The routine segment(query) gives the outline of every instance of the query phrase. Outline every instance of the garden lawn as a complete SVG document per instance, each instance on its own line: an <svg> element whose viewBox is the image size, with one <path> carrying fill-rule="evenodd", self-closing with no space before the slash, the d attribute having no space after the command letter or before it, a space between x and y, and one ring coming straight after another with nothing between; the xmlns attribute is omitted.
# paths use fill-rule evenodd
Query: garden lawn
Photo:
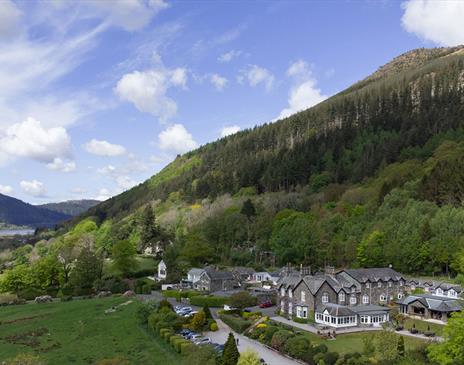
<svg viewBox="0 0 464 365"><path fill-rule="evenodd" d="M111 298L82 300L44 304L31 304L16 306L0 307L0 361L13 357L21 353L33 353L42 357L49 365L76 364L93 364L101 359L118 357L125 358L133 364L144 364L183 365L185 360L161 340L153 337L137 325L135 320L136 300L132 299L133 303L120 307L115 313L105 314L105 310L113 306L126 302L128 298L116 297Z"/></svg>
<svg viewBox="0 0 464 365"><path fill-rule="evenodd" d="M428 328L438 336L442 336L443 332L443 330L445 326L436 323L432 323L420 320L419 319L407 318L404 322L404 328L408 330L413 327L414 323L416 328L417 329L422 332L424 332L428 330Z"/></svg>
<svg viewBox="0 0 464 365"><path fill-rule="evenodd" d="M327 346L329 351L339 352L337 353L343 354L351 352L358 352L362 353L363 349L363 338L366 336L373 336L376 332L368 332L366 333L357 333L338 335L335 340L325 340L311 333L308 333L308 336L312 343L317 343L315 344L323 343ZM405 346L406 350L415 348L424 343L424 341L422 340L410 337L404 336Z"/></svg>

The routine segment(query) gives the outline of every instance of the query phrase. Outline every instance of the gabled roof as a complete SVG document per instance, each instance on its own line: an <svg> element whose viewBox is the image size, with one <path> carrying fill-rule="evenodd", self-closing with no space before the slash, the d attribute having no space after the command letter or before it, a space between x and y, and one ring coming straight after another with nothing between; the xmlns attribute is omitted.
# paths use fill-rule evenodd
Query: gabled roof
<svg viewBox="0 0 464 365"><path fill-rule="evenodd" d="M237 273L241 275L251 275L256 272L255 271L253 268L237 266L237 267L232 268L231 270L233 273Z"/></svg>
<svg viewBox="0 0 464 365"><path fill-rule="evenodd" d="M401 274L390 268L364 268L360 269L350 269L342 270L359 282L364 283L368 281L375 282L382 280L383 281L387 281L391 280L395 281L404 280L404 278Z"/></svg>
<svg viewBox="0 0 464 365"><path fill-rule="evenodd" d="M279 279L277 285L279 289L283 287L286 289L290 288L294 288L298 285L302 278L299 274L293 274L295 273L288 275L283 277Z"/></svg>
<svg viewBox="0 0 464 365"><path fill-rule="evenodd" d="M233 278L233 276L231 272L227 271L219 271L208 269L205 270L206 275L208 275L211 280L232 280Z"/></svg>
<svg viewBox="0 0 464 365"><path fill-rule="evenodd" d="M441 312L447 312L458 311L464 309L464 304L462 301L455 299L427 294L418 294L414 295L410 295L398 302L399 304L408 305L412 304L413 302L417 301L424 305L428 309Z"/></svg>
<svg viewBox="0 0 464 365"><path fill-rule="evenodd" d="M188 275L194 275L192 276L200 275L206 270L198 268L197 268L193 268L188 271Z"/></svg>

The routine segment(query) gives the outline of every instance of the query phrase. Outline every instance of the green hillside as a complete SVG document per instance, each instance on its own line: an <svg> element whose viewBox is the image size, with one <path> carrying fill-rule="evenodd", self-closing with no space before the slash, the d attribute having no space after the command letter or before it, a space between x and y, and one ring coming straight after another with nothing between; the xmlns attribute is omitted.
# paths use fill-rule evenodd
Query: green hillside
<svg viewBox="0 0 464 365"><path fill-rule="evenodd" d="M450 276L448 280L464 281L464 56L462 48L416 50L399 57L369 77L317 106L280 121L244 131L209 144L177 158L163 170L142 184L92 208L54 232L53 237L0 256L0 267L5 267L0 289L25 295L31 286L41 293L53 287L70 286L77 292L104 287L121 289L120 278L115 278L101 270L105 258L112 259L126 278L136 276L138 271L132 255L150 245L159 244L165 247L163 258L169 268L169 280L177 280L191 267L206 264L252 266L258 269L272 269L289 263L311 265L314 270L330 265L341 267L357 267L391 266L405 274ZM57 257L70 259L67 264ZM54 270L42 271L51 265Z"/></svg>
<svg viewBox="0 0 464 365"><path fill-rule="evenodd" d="M89 199L83 199L81 200L71 200L62 202L54 203L50 203L39 205L39 207L71 216L75 216L83 213L93 206L97 205L101 201Z"/></svg>

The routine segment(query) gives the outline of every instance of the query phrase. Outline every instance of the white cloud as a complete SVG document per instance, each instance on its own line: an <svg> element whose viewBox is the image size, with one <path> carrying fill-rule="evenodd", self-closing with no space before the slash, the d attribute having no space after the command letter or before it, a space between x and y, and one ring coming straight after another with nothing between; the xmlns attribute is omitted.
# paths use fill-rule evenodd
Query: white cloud
<svg viewBox="0 0 464 365"><path fill-rule="evenodd" d="M168 4L162 0L116 0L108 1L95 0L81 3L87 5L95 11L94 15L99 15L112 25L121 27L128 31L132 31L139 30L147 26L153 17L162 10L167 8Z"/></svg>
<svg viewBox="0 0 464 365"><path fill-rule="evenodd" d="M18 24L22 14L16 5L10 0L2 0L0 3L0 38L6 38L14 35L18 28Z"/></svg>
<svg viewBox="0 0 464 365"><path fill-rule="evenodd" d="M189 132L185 128L182 124L175 124L170 126L159 134L159 147L163 150L169 151L177 153L184 153L193 149L197 147L198 145Z"/></svg>
<svg viewBox="0 0 464 365"><path fill-rule="evenodd" d="M459 45L464 43L464 1L454 1L410 0L402 4L404 11L402 19L402 25L408 32L413 33L422 38L444 46L452 46Z"/></svg>
<svg viewBox="0 0 464 365"><path fill-rule="evenodd" d="M114 90L121 100L131 102L139 111L149 113L159 118L162 122L166 121L177 113L177 105L175 101L167 95L167 91L172 87L180 87L185 88L187 83L187 70L183 68L169 69L165 68L159 60L157 66L152 69L144 71L135 71L125 74L118 82Z"/></svg>
<svg viewBox="0 0 464 365"><path fill-rule="evenodd" d="M71 142L66 130L62 127L56 127L47 129L42 126L41 122L31 118L27 118L24 122L15 124L8 128L3 136L0 133L0 150L9 155L19 157L24 157L36 160L42 162L51 162L57 157L70 157L71 153Z"/></svg>
<svg viewBox="0 0 464 365"><path fill-rule="evenodd" d="M122 155L126 153L125 147L116 144L112 144L104 140L93 139L84 145L85 150L90 153L95 155L104 156L118 156Z"/></svg>
<svg viewBox="0 0 464 365"><path fill-rule="evenodd" d="M236 125L231 125L233 126L227 126L222 128L221 133L221 137L225 137L229 135L234 134L240 131L241 128L240 127Z"/></svg>
<svg viewBox="0 0 464 365"><path fill-rule="evenodd" d="M116 171L116 167L112 165L108 165L101 168L97 169L97 173L104 175L111 175L115 173Z"/></svg>
<svg viewBox="0 0 464 365"><path fill-rule="evenodd" d="M216 90L221 91L227 86L228 80L224 77L221 76L217 74L211 74L210 77L210 81L216 89Z"/></svg>
<svg viewBox="0 0 464 365"><path fill-rule="evenodd" d="M13 189L11 186L7 185L1 185L0 183L0 194L8 195L12 194L14 190Z"/></svg>
<svg viewBox="0 0 464 365"><path fill-rule="evenodd" d="M127 176L120 176L116 178L117 187L123 191L127 190L137 185L137 182Z"/></svg>
<svg viewBox="0 0 464 365"><path fill-rule="evenodd" d="M58 171L66 173L72 172L76 170L76 163L73 161L65 161L60 158L55 158L53 161L47 164L47 168L51 170Z"/></svg>
<svg viewBox="0 0 464 365"><path fill-rule="evenodd" d="M104 201L112 197L113 196L108 189L104 188L103 188L99 190L98 195L94 198L97 200Z"/></svg>
<svg viewBox="0 0 464 365"><path fill-rule="evenodd" d="M25 193L34 197L45 197L46 195L46 189L42 182L38 181L34 179L34 180L30 181L26 181L24 180L20 182L20 186L24 193Z"/></svg>
<svg viewBox="0 0 464 365"><path fill-rule="evenodd" d="M294 85L291 89L289 94L288 105L285 109L283 109L277 119L281 119L308 108L319 103L327 98L327 96L323 95L320 89L316 87L316 81L312 74L310 67L304 60L299 60L290 65L287 71L287 76L294 78Z"/></svg>
<svg viewBox="0 0 464 365"><path fill-rule="evenodd" d="M222 63L227 63L231 61L233 59L237 57L243 53L240 51L232 50L230 51L222 54L218 57L218 61Z"/></svg>
<svg viewBox="0 0 464 365"><path fill-rule="evenodd" d="M254 87L260 84L264 85L267 91L271 90L274 82L274 75L270 71L265 68L255 65L251 65L246 69L241 71L238 79L239 83L243 83L244 81L248 82L250 86Z"/></svg>

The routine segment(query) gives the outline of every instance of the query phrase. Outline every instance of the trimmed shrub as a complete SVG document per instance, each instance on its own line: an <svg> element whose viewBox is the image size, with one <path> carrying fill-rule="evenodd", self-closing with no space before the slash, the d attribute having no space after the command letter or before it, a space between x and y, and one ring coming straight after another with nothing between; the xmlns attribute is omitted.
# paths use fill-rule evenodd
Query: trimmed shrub
<svg viewBox="0 0 464 365"><path fill-rule="evenodd" d="M195 345L194 345L190 342L187 341L183 343L182 342L180 346L181 350L181 354L184 355L188 355L192 353L196 349Z"/></svg>
<svg viewBox="0 0 464 365"><path fill-rule="evenodd" d="M33 288L25 288L27 289L20 290L17 294L19 298L26 300L33 300L37 297L44 295L45 293L44 291L39 289Z"/></svg>
<svg viewBox="0 0 464 365"><path fill-rule="evenodd" d="M164 333L163 337L166 342L170 342L169 341L172 335L173 337L174 333L172 330L168 330L170 331Z"/></svg>
<svg viewBox="0 0 464 365"><path fill-rule="evenodd" d="M151 285L147 284L144 284L142 287L142 294L151 294L151 289L152 291Z"/></svg>
<svg viewBox="0 0 464 365"><path fill-rule="evenodd" d="M159 336L163 338L164 338L165 334L168 333L173 332L170 329L166 328L161 328L158 333L159 333Z"/></svg>
<svg viewBox="0 0 464 365"><path fill-rule="evenodd" d="M221 320L222 320L231 328L236 332L241 333L242 333L251 326L251 322L245 320L239 317L236 317L228 315L220 315Z"/></svg>
<svg viewBox="0 0 464 365"><path fill-rule="evenodd" d="M190 298L190 304L193 305L197 306L202 307L206 305L209 307L221 307L225 305L223 304L227 304L229 298L225 297L213 296L194 296Z"/></svg>
<svg viewBox="0 0 464 365"><path fill-rule="evenodd" d="M305 355L310 349L311 345L309 340L306 337L300 335L289 338L285 344L284 349L285 352L292 357L299 359L303 359Z"/></svg>
<svg viewBox="0 0 464 365"><path fill-rule="evenodd" d="M210 330L214 332L218 330L218 326L216 322L212 322L214 323L211 323L210 328Z"/></svg>
<svg viewBox="0 0 464 365"><path fill-rule="evenodd" d="M328 352L324 354L324 358L323 358L326 365L334 365L337 361L339 357L339 354L335 352Z"/></svg>
<svg viewBox="0 0 464 365"><path fill-rule="evenodd" d="M291 332L286 330L279 330L273 334L271 341L271 346L277 350L279 351L283 351L285 345L290 338L294 336L295 335Z"/></svg>

